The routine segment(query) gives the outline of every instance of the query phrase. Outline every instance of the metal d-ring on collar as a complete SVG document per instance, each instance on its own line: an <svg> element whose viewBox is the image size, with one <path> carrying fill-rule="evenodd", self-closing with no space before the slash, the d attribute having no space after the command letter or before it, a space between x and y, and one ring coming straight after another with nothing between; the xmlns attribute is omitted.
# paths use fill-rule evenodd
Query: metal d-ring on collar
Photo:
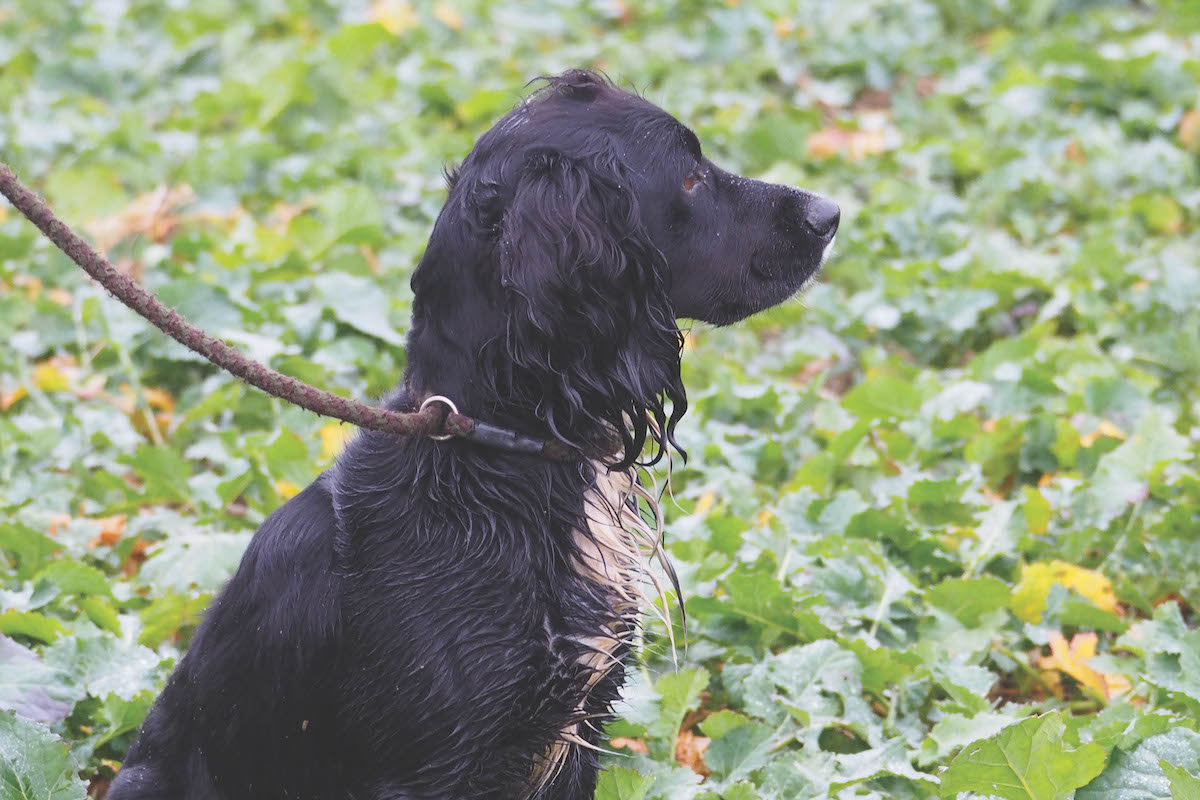
<svg viewBox="0 0 1200 800"><path fill-rule="evenodd" d="M441 402L449 409L449 413L458 415L460 413L455 403L445 396L439 395L432 395L424 400L418 409L418 413L423 411L432 403L437 402ZM427 437L435 441L445 441L456 437L453 433L437 435L429 434Z"/></svg>

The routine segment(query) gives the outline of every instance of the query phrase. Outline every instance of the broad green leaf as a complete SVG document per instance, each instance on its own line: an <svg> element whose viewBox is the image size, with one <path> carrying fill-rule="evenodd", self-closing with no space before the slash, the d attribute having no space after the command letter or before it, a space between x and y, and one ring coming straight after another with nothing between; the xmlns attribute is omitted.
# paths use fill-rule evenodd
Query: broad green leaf
<svg viewBox="0 0 1200 800"><path fill-rule="evenodd" d="M967 791L993 795L1011 800L1066 800L1078 788L1088 783L1104 768L1106 753L1102 747L1091 743L1072 749L1064 739L1066 727L1060 715L1046 714L1005 728L993 737L965 747L941 775L941 797L953 797L959 792Z"/></svg>
<svg viewBox="0 0 1200 800"><path fill-rule="evenodd" d="M1103 772L1093 781L1075 794L1078 800L1172 800L1171 781L1160 766L1162 760L1173 766L1195 769L1200 762L1200 735L1191 730L1179 727L1162 734L1148 738L1131 751L1115 750Z"/></svg>
<svg viewBox="0 0 1200 800"><path fill-rule="evenodd" d="M42 642L53 642L67 630L58 619L33 612L24 612L11 609L0 613L0 633L10 636L21 636Z"/></svg>
<svg viewBox="0 0 1200 800"><path fill-rule="evenodd" d="M0 710L11 711L26 719L51 724L63 721L70 713L75 701L82 697L82 691L69 672L46 663L38 654L5 637L0 636Z"/></svg>
<svg viewBox="0 0 1200 800"><path fill-rule="evenodd" d="M0 712L0 794L7 800L85 800L87 787L76 775L77 767L66 744L58 737L36 723L24 720L6 712Z"/></svg>
<svg viewBox="0 0 1200 800"><path fill-rule="evenodd" d="M145 719L155 702L155 693L147 690L138 693L131 698L123 698L117 694L112 693L105 697L100 711L99 720L105 728L96 743L97 746L138 728Z"/></svg>
<svg viewBox="0 0 1200 800"><path fill-rule="evenodd" d="M62 559L49 564L34 577L35 582L44 580L54 584L65 594L78 595L93 595L111 598L111 590L108 578L99 569L77 561Z"/></svg>
<svg viewBox="0 0 1200 800"><path fill-rule="evenodd" d="M127 701L146 689L158 689L159 666L160 658L152 651L139 645L131 644L108 635L64 637L45 651L46 663L67 673L93 697L103 698L112 693Z"/></svg>
<svg viewBox="0 0 1200 800"><path fill-rule="evenodd" d="M1164 759L1160 759L1159 766L1170 782L1171 800L1200 800L1200 779L1180 766L1173 765Z"/></svg>
<svg viewBox="0 0 1200 800"><path fill-rule="evenodd" d="M714 736L704 754L705 762L715 775L725 781L735 780L746 775L761 766L766 760L770 747L772 731L768 726L752 721L746 721L735 727L721 729L720 737ZM712 728L701 726L705 733L712 736Z"/></svg>
<svg viewBox="0 0 1200 800"><path fill-rule="evenodd" d="M1188 628L1184 622L1177 603L1169 602L1156 607L1153 619L1133 624L1126 635L1119 640L1119 645L1139 653L1143 658L1145 669L1142 678L1168 690L1182 693L1200 703L1200 631Z"/></svg>
<svg viewBox="0 0 1200 800"><path fill-rule="evenodd" d="M963 747L979 740L992 737L1019 720L1002 714L982 712L969 716L958 714L950 714L941 719L930 729L928 738L921 746L921 763L932 764L956 753Z"/></svg>
<svg viewBox="0 0 1200 800"><path fill-rule="evenodd" d="M655 688L660 697L660 709L658 717L651 730L654 735L670 738L672 742L686 713L697 706L701 692L709 685L709 673L703 669L685 669L665 674L656 681Z"/></svg>
<svg viewBox="0 0 1200 800"><path fill-rule="evenodd" d="M966 626L978 625L980 616L1008 606L1011 590L1004 582L992 577L948 579L926 591L925 598L931 604L951 614Z"/></svg>
<svg viewBox="0 0 1200 800"><path fill-rule="evenodd" d="M0 551L11 554L18 566L17 577L28 580L45 562L46 558L62 547L59 543L47 536L20 523L0 523Z"/></svg>
<svg viewBox="0 0 1200 800"><path fill-rule="evenodd" d="M647 793L654 780L653 776L643 775L631 769L620 767L612 767L602 772L598 781L594 800L642 800L647 797Z"/></svg>

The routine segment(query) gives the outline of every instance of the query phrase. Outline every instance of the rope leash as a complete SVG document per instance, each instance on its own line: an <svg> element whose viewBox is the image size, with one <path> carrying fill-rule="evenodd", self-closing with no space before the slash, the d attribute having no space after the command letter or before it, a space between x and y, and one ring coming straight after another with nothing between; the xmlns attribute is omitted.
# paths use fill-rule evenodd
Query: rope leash
<svg viewBox="0 0 1200 800"><path fill-rule="evenodd" d="M22 183L8 165L0 161L0 193L70 259L123 303L181 344L253 386L323 416L335 418L363 428L405 436L424 436L439 440L458 438L501 450L540 456L555 461L577 460L581 454L557 441L536 439L462 415L450 400L438 395L426 399L415 413L400 413L345 398L307 384L251 359L198 328L127 276L123 274L54 214L50 207Z"/></svg>

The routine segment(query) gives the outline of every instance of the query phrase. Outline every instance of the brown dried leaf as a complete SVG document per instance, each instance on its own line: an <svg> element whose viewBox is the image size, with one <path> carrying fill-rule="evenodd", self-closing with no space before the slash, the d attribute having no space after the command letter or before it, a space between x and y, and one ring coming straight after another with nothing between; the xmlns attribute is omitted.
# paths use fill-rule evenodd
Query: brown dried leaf
<svg viewBox="0 0 1200 800"><path fill-rule="evenodd" d="M613 749L628 749L634 752L642 754L648 754L648 747L644 741L639 739L623 737L615 737L608 742Z"/></svg>
<svg viewBox="0 0 1200 800"><path fill-rule="evenodd" d="M889 123L858 129L849 129L838 127L827 127L817 131L810 135L807 143L810 156L816 159L824 159L840 155L852 162L860 161L870 156L876 156L899 145L899 134Z"/></svg>
<svg viewBox="0 0 1200 800"><path fill-rule="evenodd" d="M178 209L194 200L195 195L190 186L183 185L175 187L161 186L136 198L122 210L108 217L87 222L83 227L93 238L99 250L107 251L130 235L142 235L155 242L165 241L179 223Z"/></svg>
<svg viewBox="0 0 1200 800"><path fill-rule="evenodd" d="M100 531L89 543L90 547L94 548L101 545L109 547L115 546L124 535L127 520L127 516L122 514L98 518L95 520L101 523Z"/></svg>
<svg viewBox="0 0 1200 800"><path fill-rule="evenodd" d="M707 766L704 760L704 753L711 741L708 737L696 735L691 729L682 729L676 737L674 755L676 762L691 769L695 773L704 776L710 775L711 771Z"/></svg>
<svg viewBox="0 0 1200 800"><path fill-rule="evenodd" d="M1181 145L1190 150L1200 149L1200 109L1191 109L1182 115L1178 128L1178 137Z"/></svg>
<svg viewBox="0 0 1200 800"><path fill-rule="evenodd" d="M122 573L127 577L131 577L137 573L141 565L146 559L146 552L151 543L147 540L138 538L135 542L128 556L122 565Z"/></svg>
<svg viewBox="0 0 1200 800"><path fill-rule="evenodd" d="M72 518L70 514L63 512L52 514L47 524L47 533L51 536L56 536L60 530L64 529L72 522Z"/></svg>

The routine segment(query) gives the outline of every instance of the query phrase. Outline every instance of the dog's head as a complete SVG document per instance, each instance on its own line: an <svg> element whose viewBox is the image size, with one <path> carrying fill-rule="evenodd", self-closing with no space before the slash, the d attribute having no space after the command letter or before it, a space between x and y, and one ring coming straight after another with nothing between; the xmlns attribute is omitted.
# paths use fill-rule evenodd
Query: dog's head
<svg viewBox="0 0 1200 800"><path fill-rule="evenodd" d="M444 393L450 367L444 352L439 364L421 356L421 339L473 349L471 387L455 387L461 394L475 396L476 413L498 416L516 425L534 421L571 445L614 427L622 433L628 461L638 456L648 434L664 447L687 402L679 376L680 336L677 317L727 325L785 300L814 278L829 250L840 219L838 205L815 194L732 175L705 158L695 134L663 110L587 71L572 71L553 79L481 137L461 167L449 173L450 195L413 282L416 298L410 350L410 389ZM647 412L658 424L647 426Z"/></svg>

